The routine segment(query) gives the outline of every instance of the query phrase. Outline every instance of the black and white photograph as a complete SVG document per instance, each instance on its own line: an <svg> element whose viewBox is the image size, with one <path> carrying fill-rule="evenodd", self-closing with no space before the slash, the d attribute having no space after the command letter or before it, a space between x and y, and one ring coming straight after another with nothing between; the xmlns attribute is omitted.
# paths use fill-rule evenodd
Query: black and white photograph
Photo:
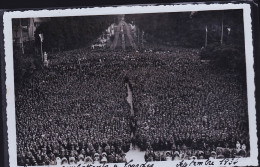
<svg viewBox="0 0 260 167"><path fill-rule="evenodd" d="M257 157L258 152L256 130L255 90L254 81L252 35L251 29L250 6L246 4L221 4L204 5L127 6L78 9L8 12L4 18L4 25L6 61L7 117L10 167L25 166L123 166L139 165L148 166L186 166L231 166L258 165Z"/></svg>

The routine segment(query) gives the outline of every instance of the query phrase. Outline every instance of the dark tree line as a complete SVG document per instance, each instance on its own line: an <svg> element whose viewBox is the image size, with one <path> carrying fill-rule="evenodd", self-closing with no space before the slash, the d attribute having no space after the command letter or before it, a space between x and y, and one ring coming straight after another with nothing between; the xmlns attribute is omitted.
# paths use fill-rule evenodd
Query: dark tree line
<svg viewBox="0 0 260 167"><path fill-rule="evenodd" d="M136 25L138 25L141 29L145 31L146 35L146 39L150 42L166 44L171 45L175 45L191 47L201 47L205 45L205 41L206 25L208 30L207 35L208 44L216 43L220 43L221 38L222 22L223 20L223 43L236 45L243 46L244 44L243 14L242 10L223 10L221 11L210 11L190 12L168 13L146 14L127 15L127 20L135 20ZM228 32L228 28L230 28L230 33Z"/></svg>
<svg viewBox="0 0 260 167"><path fill-rule="evenodd" d="M56 17L52 18L47 22L43 23L39 26L35 32L35 37L37 46L40 47L40 41L39 34L42 33L44 37L43 46L44 50L49 51L54 48L64 50L68 50L75 49L88 46L94 40L107 28L112 21L113 16L90 16L86 17L82 16L76 17Z"/></svg>
<svg viewBox="0 0 260 167"><path fill-rule="evenodd" d="M243 14L242 10L223 10L221 11L211 11L189 12L162 13L150 14L133 14L125 16L127 22L134 22L139 28L145 32L145 40L149 43L160 44L172 46L201 47L205 45L206 27L207 26L207 44L220 43L222 28L222 21L223 23L223 43L241 46L244 46ZM66 17L57 17L51 18L48 22L42 23L35 33L36 43L39 47L40 43L38 33L44 33L44 44L43 46L45 50L49 50L53 48L68 49L72 49L89 46L110 24L117 20L117 16L109 15L111 16L88 16ZM227 32L229 28L231 32Z"/></svg>

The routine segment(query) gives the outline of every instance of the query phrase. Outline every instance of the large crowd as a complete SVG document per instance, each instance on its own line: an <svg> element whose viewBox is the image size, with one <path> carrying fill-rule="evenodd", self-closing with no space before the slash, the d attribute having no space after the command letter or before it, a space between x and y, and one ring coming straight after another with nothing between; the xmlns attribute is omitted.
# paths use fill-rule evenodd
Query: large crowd
<svg viewBox="0 0 260 167"><path fill-rule="evenodd" d="M132 143L133 148L139 147L142 151L146 151L145 160L150 161L173 160L177 158L184 159L188 157L208 157L215 153L216 157L221 154L227 157L227 149L230 153L229 158L237 155L248 156L250 150L248 129L246 87L245 79L233 72L226 70L216 70L211 65L201 63L198 56L198 50L194 49L176 48L169 51L160 51L156 52L151 50L142 52L100 51L90 51L86 49L81 49L57 53L48 55L49 65L42 70L37 70L29 77L24 79L20 85L16 85L16 114L18 165L43 165L87 163L115 163L126 162L126 155ZM130 116L130 107L126 101L127 92L124 82L126 75L132 86L135 117ZM230 148L236 148L237 142L241 145L240 149L234 149L236 153ZM220 152L217 148L224 148Z"/></svg>

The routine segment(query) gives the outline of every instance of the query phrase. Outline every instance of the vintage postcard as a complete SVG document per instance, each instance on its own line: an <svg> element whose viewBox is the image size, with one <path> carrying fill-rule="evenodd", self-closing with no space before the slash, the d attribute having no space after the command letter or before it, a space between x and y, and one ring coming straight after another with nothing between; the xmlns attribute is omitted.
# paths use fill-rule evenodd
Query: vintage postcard
<svg viewBox="0 0 260 167"><path fill-rule="evenodd" d="M142 5L72 9L12 11L4 13L4 37L6 72L6 88L9 167L40 166L89 167L93 166L122 167L143 167L232 166L258 166L258 155L255 100L254 65L251 11L250 5L245 3L237 4L196 4Z"/></svg>

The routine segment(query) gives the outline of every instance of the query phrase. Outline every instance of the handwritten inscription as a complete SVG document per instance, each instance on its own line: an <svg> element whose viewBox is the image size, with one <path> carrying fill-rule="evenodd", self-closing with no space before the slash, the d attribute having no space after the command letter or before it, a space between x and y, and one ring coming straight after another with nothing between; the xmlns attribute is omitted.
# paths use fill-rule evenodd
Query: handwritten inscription
<svg viewBox="0 0 260 167"><path fill-rule="evenodd" d="M229 158L225 158L223 159L222 159L218 161L220 163L216 164L215 165L215 161L208 159L206 161L204 160L199 160L195 159L193 160L189 163L188 163L183 160L176 165L176 167L181 167L196 166L205 166L203 165L211 166L218 165L216 166L223 165L236 165L238 162L238 158L234 159L235 158L227 159Z"/></svg>
<svg viewBox="0 0 260 167"><path fill-rule="evenodd" d="M126 162L124 167L152 167L155 165L153 164L147 164L147 162L143 164L130 164L133 160L128 161L130 162Z"/></svg>
<svg viewBox="0 0 260 167"><path fill-rule="evenodd" d="M223 159L219 159L218 161L209 159L205 160L203 160L193 159L190 163L190 161L188 162L184 160L176 164L176 167L181 167L198 166L205 166L203 165L210 166L223 166L228 165L232 166L236 165L239 161L239 158L233 158L227 159L229 158L225 158ZM132 164L133 160L130 160L124 164L124 167L154 167L154 164L153 164L146 162L142 164ZM104 163L104 164L97 165L87 164L69 165L62 165L62 167L109 167L109 165ZM115 167L117 167L116 163L114 166Z"/></svg>
<svg viewBox="0 0 260 167"><path fill-rule="evenodd" d="M96 165L89 164L85 165L83 164L79 164L77 165L68 165L64 166L64 165L61 167L108 167L108 164Z"/></svg>
<svg viewBox="0 0 260 167"><path fill-rule="evenodd" d="M234 165L238 163L238 158L234 159L235 158L230 159L224 158L224 159L220 161L220 165Z"/></svg>
<svg viewBox="0 0 260 167"><path fill-rule="evenodd" d="M148 165L148 162L146 162L142 164L132 164L130 163L134 161L133 160L129 160L131 161L125 163L124 166L125 167L154 167L154 164L150 164L150 162ZM109 165L104 163L105 164L95 165L90 164L84 165L85 164L73 165L68 165L64 166L64 165L61 167L109 167ZM117 167L116 163L114 166L115 167Z"/></svg>
<svg viewBox="0 0 260 167"><path fill-rule="evenodd" d="M179 164L176 165L176 167L187 167L188 166L187 161L186 163L183 159Z"/></svg>

